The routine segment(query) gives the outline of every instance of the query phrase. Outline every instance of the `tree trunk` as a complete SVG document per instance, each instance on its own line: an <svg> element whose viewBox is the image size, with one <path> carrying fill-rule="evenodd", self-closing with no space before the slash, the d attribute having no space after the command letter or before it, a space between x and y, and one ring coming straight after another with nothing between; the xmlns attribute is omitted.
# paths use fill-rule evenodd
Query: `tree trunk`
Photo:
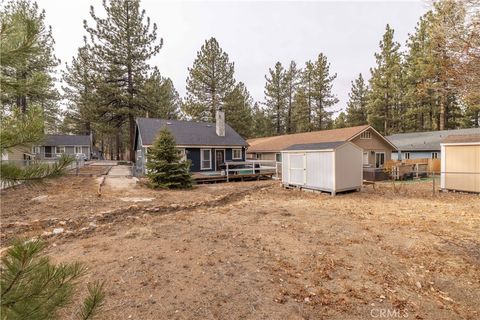
<svg viewBox="0 0 480 320"><path fill-rule="evenodd" d="M120 128L117 128L117 130L115 136L116 154L116 160L120 160Z"/></svg>
<svg viewBox="0 0 480 320"><path fill-rule="evenodd" d="M129 160L133 162L134 160L135 162L135 145L134 147L135 139L135 120L133 115L131 113L129 116L129 142L130 140L129 147Z"/></svg>
<svg viewBox="0 0 480 320"><path fill-rule="evenodd" d="M439 130L444 130L445 128L445 104L444 97L443 94L440 98L440 102L439 119Z"/></svg>

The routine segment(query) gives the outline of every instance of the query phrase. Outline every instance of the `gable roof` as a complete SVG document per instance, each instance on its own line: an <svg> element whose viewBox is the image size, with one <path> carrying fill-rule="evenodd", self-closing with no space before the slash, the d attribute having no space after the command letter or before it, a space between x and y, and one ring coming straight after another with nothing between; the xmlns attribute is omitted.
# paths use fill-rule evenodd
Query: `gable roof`
<svg viewBox="0 0 480 320"><path fill-rule="evenodd" d="M334 142L313 143L305 144L297 144L290 146L289 147L285 149L285 151L306 150L321 150L334 149L348 142L344 141L336 141Z"/></svg>
<svg viewBox="0 0 480 320"><path fill-rule="evenodd" d="M79 146L77 145L85 146L89 146L91 143L91 137L88 135L45 135L44 139L40 145L47 146Z"/></svg>
<svg viewBox="0 0 480 320"><path fill-rule="evenodd" d="M361 125L363 126L358 126L346 128L299 133L261 138L251 139L247 140L249 146L248 151L249 153L260 152L278 152L286 149L293 145L300 144L304 144L345 141L349 141L368 129L372 130L376 133L396 150L395 146L381 135L374 128L369 125Z"/></svg>
<svg viewBox="0 0 480 320"><path fill-rule="evenodd" d="M404 151L433 151L440 150L440 144L442 140L449 136L457 135L474 134L480 134L480 128L472 128L468 129L445 130L439 131L417 132L398 134L393 135L386 137L391 141L397 146L399 150Z"/></svg>
<svg viewBox="0 0 480 320"><path fill-rule="evenodd" d="M441 142L444 143L480 143L480 133L478 134L458 135L451 135L446 138Z"/></svg>
<svg viewBox="0 0 480 320"><path fill-rule="evenodd" d="M138 132L142 140L142 145L147 146L152 145L160 129L165 126L168 128L175 138L177 145L194 146L246 146L246 141L235 131L227 124L225 124L225 136L218 136L216 133L216 127L214 123L176 120L171 120L152 118L137 118L136 122Z"/></svg>

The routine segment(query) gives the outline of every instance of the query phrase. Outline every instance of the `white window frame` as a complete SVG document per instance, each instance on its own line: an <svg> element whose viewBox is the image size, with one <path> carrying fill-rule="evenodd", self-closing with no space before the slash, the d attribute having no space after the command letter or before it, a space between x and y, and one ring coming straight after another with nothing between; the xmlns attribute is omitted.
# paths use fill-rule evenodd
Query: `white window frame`
<svg viewBox="0 0 480 320"><path fill-rule="evenodd" d="M360 134L360 139L372 139L372 135L370 131L365 131Z"/></svg>
<svg viewBox="0 0 480 320"><path fill-rule="evenodd" d="M40 146L33 146L32 149L32 154L40 154Z"/></svg>
<svg viewBox="0 0 480 320"><path fill-rule="evenodd" d="M212 150L210 149L200 149L201 153L201 158L200 169L203 170L211 170L212 168ZM208 161L204 159L204 151L208 151L209 153L209 167L205 167L204 165L204 161Z"/></svg>
<svg viewBox="0 0 480 320"><path fill-rule="evenodd" d="M262 154L261 153L257 153L256 152L255 157L257 160L261 160L262 158Z"/></svg>
<svg viewBox="0 0 480 320"><path fill-rule="evenodd" d="M79 154L82 153L82 146L74 146L74 152L75 154Z"/></svg>
<svg viewBox="0 0 480 320"><path fill-rule="evenodd" d="M275 156L275 160L277 163L281 163L282 161L282 154L280 153L276 153ZM280 161L278 161L278 156L280 156Z"/></svg>
<svg viewBox="0 0 480 320"><path fill-rule="evenodd" d="M404 151L403 156L402 158L406 160L409 160L410 158L410 152L405 152Z"/></svg>
<svg viewBox="0 0 480 320"><path fill-rule="evenodd" d="M439 159L439 152L432 152L431 154L431 158L434 159Z"/></svg>
<svg viewBox="0 0 480 320"><path fill-rule="evenodd" d="M242 158L242 149L232 149L232 160L241 160ZM235 156L235 152L239 152L240 154L240 156L238 157Z"/></svg>
<svg viewBox="0 0 480 320"><path fill-rule="evenodd" d="M56 146L55 149L55 153L58 154L64 154L66 153L66 149L65 146Z"/></svg>
<svg viewBox="0 0 480 320"><path fill-rule="evenodd" d="M186 161L187 159L186 153L186 149L184 148L179 148L177 149L181 156L181 160L180 158L181 161Z"/></svg>

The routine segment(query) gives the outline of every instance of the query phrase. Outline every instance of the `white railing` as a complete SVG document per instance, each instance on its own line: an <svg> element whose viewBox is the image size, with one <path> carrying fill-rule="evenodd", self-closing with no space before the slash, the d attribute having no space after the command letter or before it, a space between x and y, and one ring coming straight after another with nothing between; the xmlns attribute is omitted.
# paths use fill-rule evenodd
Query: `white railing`
<svg viewBox="0 0 480 320"><path fill-rule="evenodd" d="M227 178L227 182L229 182L230 174L232 173L237 174L241 173L246 174L246 172L251 171L251 174L274 173L274 179L279 179L279 171L280 173L279 166L281 169L281 163L279 163L274 160L248 160L246 161L230 161L225 163L226 168L225 169L225 173ZM236 168L240 165L241 167Z"/></svg>

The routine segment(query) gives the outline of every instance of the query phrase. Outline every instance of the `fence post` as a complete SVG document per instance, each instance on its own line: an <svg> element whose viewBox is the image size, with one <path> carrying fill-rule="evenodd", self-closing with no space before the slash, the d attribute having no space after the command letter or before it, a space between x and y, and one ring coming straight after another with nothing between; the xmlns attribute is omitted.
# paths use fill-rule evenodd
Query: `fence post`
<svg viewBox="0 0 480 320"><path fill-rule="evenodd" d="M229 165L227 161L226 166L226 177L227 175L226 179L227 177L227 182L229 182Z"/></svg>
<svg viewBox="0 0 480 320"><path fill-rule="evenodd" d="M79 173L79 161L77 157L76 159L76 174L78 177Z"/></svg>
<svg viewBox="0 0 480 320"><path fill-rule="evenodd" d="M435 172L432 172L432 195L435 196Z"/></svg>

